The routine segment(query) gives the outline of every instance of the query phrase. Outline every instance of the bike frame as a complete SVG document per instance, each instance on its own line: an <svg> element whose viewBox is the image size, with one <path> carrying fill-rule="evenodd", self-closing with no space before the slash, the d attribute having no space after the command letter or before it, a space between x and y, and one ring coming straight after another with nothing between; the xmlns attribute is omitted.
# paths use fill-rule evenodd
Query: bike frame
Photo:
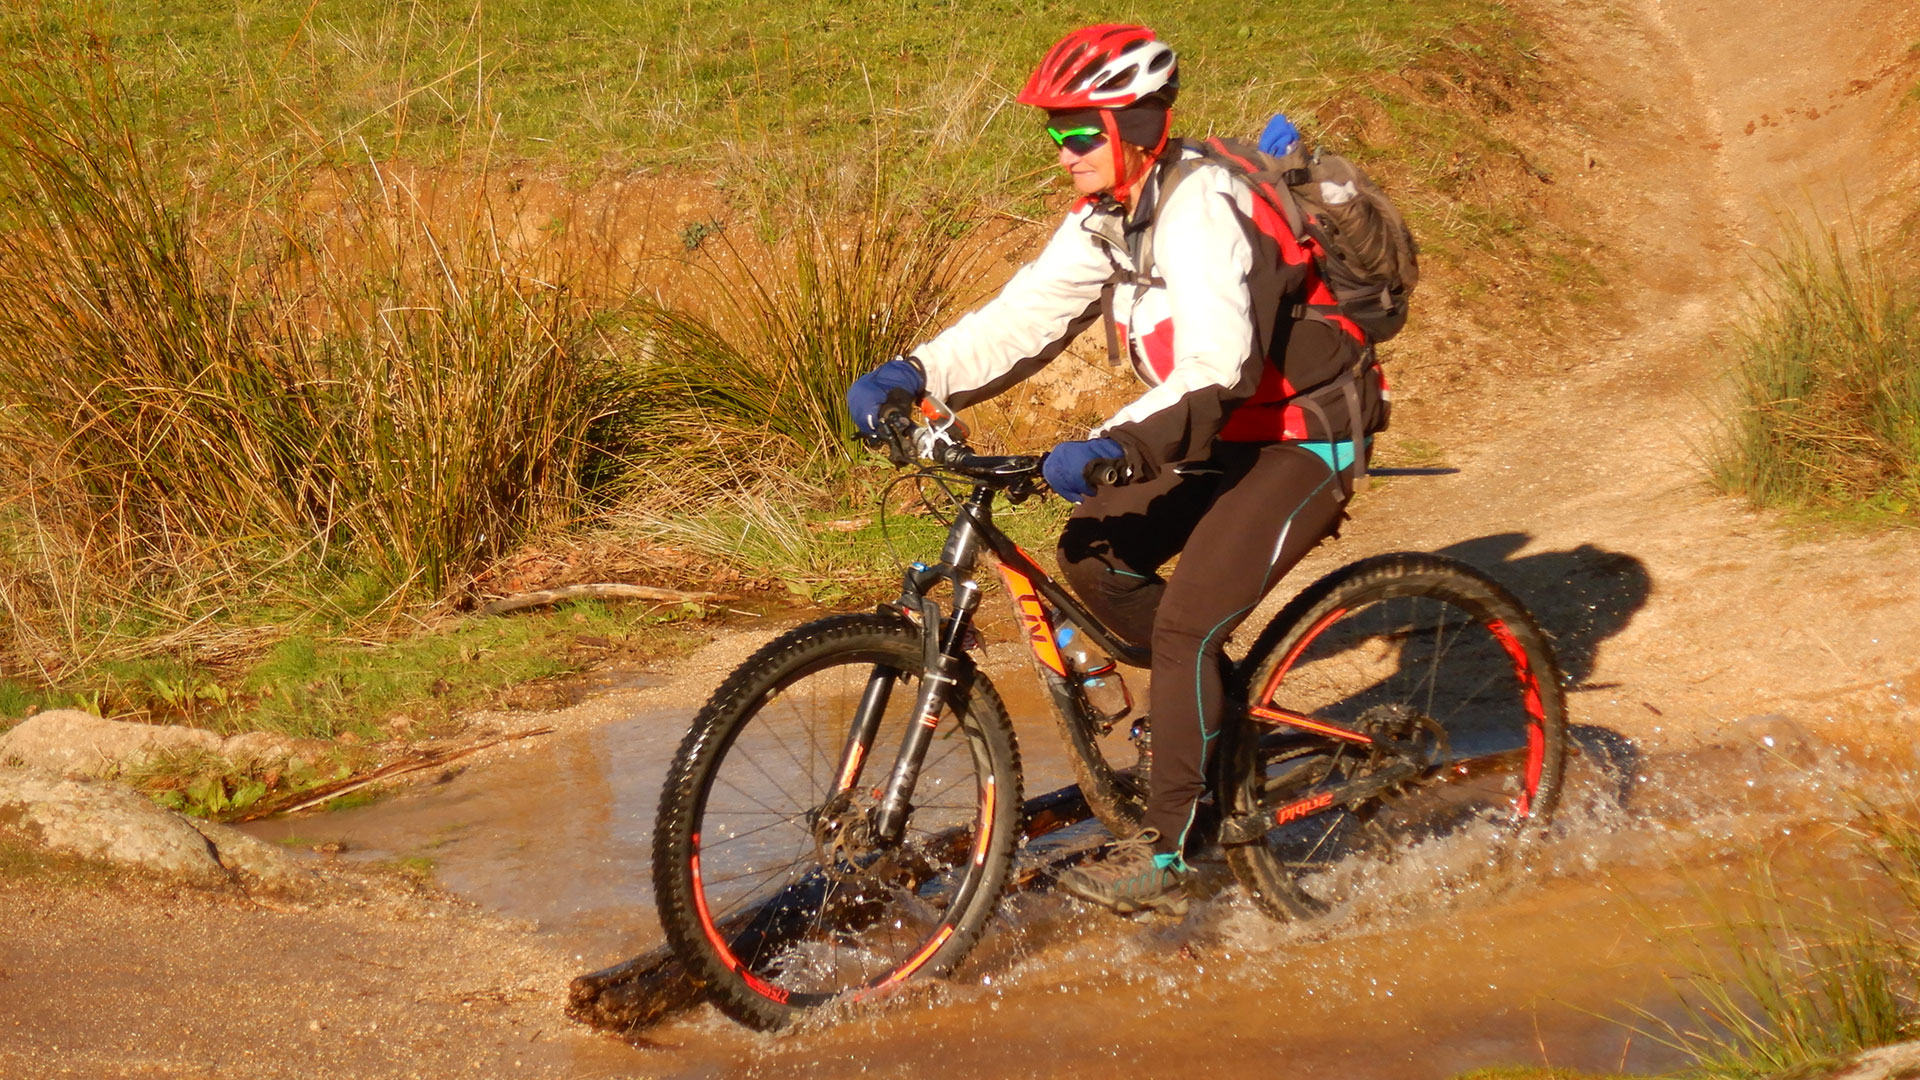
<svg viewBox="0 0 1920 1080"><path fill-rule="evenodd" d="M993 498L1003 485L975 482L968 497L959 504L939 561L932 565L914 563L904 574L900 599L891 608L920 624L924 642L924 672L913 713L921 722L909 725L894 768L882 787L872 821L875 838L886 844L899 843L911 810L911 796L942 709L975 672L975 663L966 651L982 592L975 576L982 554L994 559L1074 753L1089 756L1094 740L1108 731L1095 719L1058 646L1056 636L1062 618L1072 623L1118 662L1140 669L1151 665L1151 652L1123 641L1046 573L1038 562L993 523ZM856 787L897 678L891 670L876 665L855 715L840 761L837 793ZM1325 793L1223 824L1223 839L1257 834L1269 820L1281 824L1361 799L1406 776L1394 774L1354 786L1352 792ZM1255 705L1244 709L1248 717L1365 749L1377 742L1369 734L1283 709ZM944 581L952 588L951 610L943 614L940 603L928 595Z"/></svg>

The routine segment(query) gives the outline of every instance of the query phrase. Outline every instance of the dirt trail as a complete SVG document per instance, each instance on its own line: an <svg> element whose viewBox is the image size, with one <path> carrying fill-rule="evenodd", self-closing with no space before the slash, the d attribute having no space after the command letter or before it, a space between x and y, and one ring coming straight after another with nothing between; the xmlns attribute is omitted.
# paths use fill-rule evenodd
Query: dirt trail
<svg viewBox="0 0 1920 1080"><path fill-rule="evenodd" d="M1358 551L1437 545L1487 565L1517 585L1558 635L1580 721L1606 725L1639 740L1712 739L1726 720L1774 712L1865 753L1911 754L1912 697L1919 692L1920 548L1911 534L1875 537L1796 534L1709 491L1700 457L1713 428L1723 357L1713 347L1784 211L1844 218L1847 198L1871 221L1894 163L1907 164L1912 148L1888 145L1913 123L1890 124L1899 95L1913 80L1908 48L1920 33L1920 14L1901 0L1843 0L1823 5L1638 0L1621 7L1549 2L1539 7L1553 49L1567 56L1607 108L1569 116L1547 156L1592 207L1592 233L1607 237L1626 305L1590 342L1568 342L1563 375L1516 386L1484 417L1438 403L1468 432L1447 443L1456 476L1399 480L1361 507L1336 560Z"/></svg>
<svg viewBox="0 0 1920 1080"><path fill-rule="evenodd" d="M1557 635L1579 722L1606 726L1648 747L1710 742L1741 717L1779 713L1825 739L1913 763L1912 701L1920 692L1920 543L1912 536L1803 535L1710 492L1699 460L1713 417L1717 358L1710 343L1735 309L1755 251L1775 238L1773 212L1813 205L1823 217L1841 212L1840 175L1856 208L1878 215L1877 195L1912 175L1914 120L1895 106L1914 76L1908 46L1920 39L1920 12L1907 0L1832 0L1816 7L1776 0L1526 0L1551 53L1571 67L1544 146L1528 148L1583 211L1621 288L1622 307L1480 401L1402 394L1403 429L1438 433L1452 475L1386 479L1364 498L1342 540L1317 554L1295 579L1380 550L1440 548L1483 564L1521 591ZM557 1013L564 979L583 965L519 926L448 903L400 896L361 906L285 910L224 898L166 898L113 884L75 887L53 877L0 882L9 927L0 951L0 1077L617 1076L654 1072L647 1057L567 1025ZM739 633L688 659L665 686L601 697L558 718L579 725L697 699L766 634ZM819 1066L860 1033L853 1026L823 1038L754 1049L763 1067ZM949 1065L977 1039L961 1031L943 1043L934 1026L910 1043ZM722 1074L736 1067L718 1060L694 1072Z"/></svg>

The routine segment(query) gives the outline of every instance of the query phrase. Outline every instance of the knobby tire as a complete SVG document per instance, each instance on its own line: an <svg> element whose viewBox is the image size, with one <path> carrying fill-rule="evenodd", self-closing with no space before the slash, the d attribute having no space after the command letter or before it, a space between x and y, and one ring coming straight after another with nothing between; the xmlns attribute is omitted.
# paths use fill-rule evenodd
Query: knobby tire
<svg viewBox="0 0 1920 1080"><path fill-rule="evenodd" d="M1392 861L1419 843L1479 825L1505 837L1543 827L1559 797L1566 744L1566 713L1560 674L1545 635L1519 601L1492 579L1465 563L1432 554L1393 554L1364 560L1322 578L1287 605L1264 630L1241 667L1247 701L1348 727L1380 726L1431 747L1438 766L1357 805L1313 805L1331 792L1381 766L1365 749L1283 725L1248 723L1234 740L1223 801L1238 815L1258 810L1269 818L1263 838L1226 847L1228 864L1262 910L1279 919L1312 917L1347 898L1336 867L1357 852Z"/></svg>
<svg viewBox="0 0 1920 1080"><path fill-rule="evenodd" d="M1022 790L1016 741L1003 705L988 679L978 672L955 688L934 732L903 842L891 848L823 840L820 821L844 822L829 837L854 837L892 768L922 678L922 637L919 629L898 616L858 615L830 618L794 629L761 649L728 677L699 712L667 774L655 829L653 867L658 913L673 951L727 1015L761 1030L782 1027L811 1008L883 992L909 977L948 974L975 944L1007 886L1021 824ZM883 722L851 791L836 797L839 761L855 706L874 671L890 672L895 682Z"/></svg>

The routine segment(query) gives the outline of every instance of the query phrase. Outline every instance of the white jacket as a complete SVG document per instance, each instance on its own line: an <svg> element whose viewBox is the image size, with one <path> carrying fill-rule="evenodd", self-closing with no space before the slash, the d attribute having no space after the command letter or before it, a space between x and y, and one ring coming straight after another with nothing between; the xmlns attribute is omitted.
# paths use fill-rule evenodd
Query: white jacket
<svg viewBox="0 0 1920 1080"><path fill-rule="evenodd" d="M929 391L959 409L991 397L1035 373L1102 316L1102 289L1113 282L1115 318L1135 372L1149 388L1093 431L1122 444L1135 478L1151 479L1165 464L1207 456L1215 439L1255 442L1328 438L1345 431L1344 410L1297 404L1354 369L1357 343L1323 321L1294 319L1296 305L1316 283L1307 254L1288 238L1284 245L1256 222L1283 229L1240 178L1182 143L1144 181L1138 207L1129 221L1112 202L1079 201L1037 258L1016 273L996 297L912 353L926 371ZM1186 173L1160 206L1160 181L1175 154ZM1141 245L1151 244L1148 280L1139 278Z"/></svg>
<svg viewBox="0 0 1920 1080"><path fill-rule="evenodd" d="M1254 253L1242 222L1252 216L1252 194L1225 169L1208 163L1180 182L1151 230L1154 273L1166 282L1164 289L1123 282L1115 287L1114 310L1135 371L1149 389L1098 427L1094 434L1176 407L1187 394L1204 387L1229 388L1236 384L1255 341L1248 282ZM1039 256L1020 270L994 299L912 353L926 369L929 391L947 402L978 400L968 393L992 385L1033 358L1050 359L1098 314L1101 289L1115 271L1136 272L1119 215L1082 199L1063 221ZM1141 207L1153 214L1155 190L1142 191ZM1020 379L1029 376L1038 364L1018 371ZM1136 234L1147 222L1136 214Z"/></svg>

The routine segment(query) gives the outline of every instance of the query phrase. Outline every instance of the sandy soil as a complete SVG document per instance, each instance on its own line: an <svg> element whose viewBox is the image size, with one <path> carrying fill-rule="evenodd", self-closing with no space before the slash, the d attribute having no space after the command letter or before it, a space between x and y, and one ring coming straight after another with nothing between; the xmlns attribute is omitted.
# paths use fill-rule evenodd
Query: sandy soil
<svg viewBox="0 0 1920 1080"><path fill-rule="evenodd" d="M1834 0L1816 7L1774 0L1523 0L1564 73L1545 121L1512 135L1556 181L1555 199L1596 239L1621 301L1541 354L1466 384L1488 389L1468 394L1413 375L1400 383L1396 436L1436 441L1454 474L1383 479L1359 504L1342 540L1317 554L1302 575L1381 550L1444 549L1486 566L1521 592L1555 634L1574 689L1575 717L1652 746L1710 742L1741 718L1777 713L1860 754L1914 760L1912 699L1920 693L1920 544L1912 534L1852 535L1792 528L1710 492L1700 461L1713 424L1719 355L1714 346L1782 212L1832 219L1851 207L1871 222L1898 211L1881 193L1902 191L1914 168L1912 112L1896 106L1914 80L1920 13L1908 0ZM454 900L385 884L360 901L295 903L185 892L54 869L0 875L0 1077L620 1076L648 1071L633 1051L571 1025L559 1015L565 982L581 965L518 925ZM664 685L600 696L554 719L590 725L655 705L698 700L773 627L727 634L680 663Z"/></svg>

